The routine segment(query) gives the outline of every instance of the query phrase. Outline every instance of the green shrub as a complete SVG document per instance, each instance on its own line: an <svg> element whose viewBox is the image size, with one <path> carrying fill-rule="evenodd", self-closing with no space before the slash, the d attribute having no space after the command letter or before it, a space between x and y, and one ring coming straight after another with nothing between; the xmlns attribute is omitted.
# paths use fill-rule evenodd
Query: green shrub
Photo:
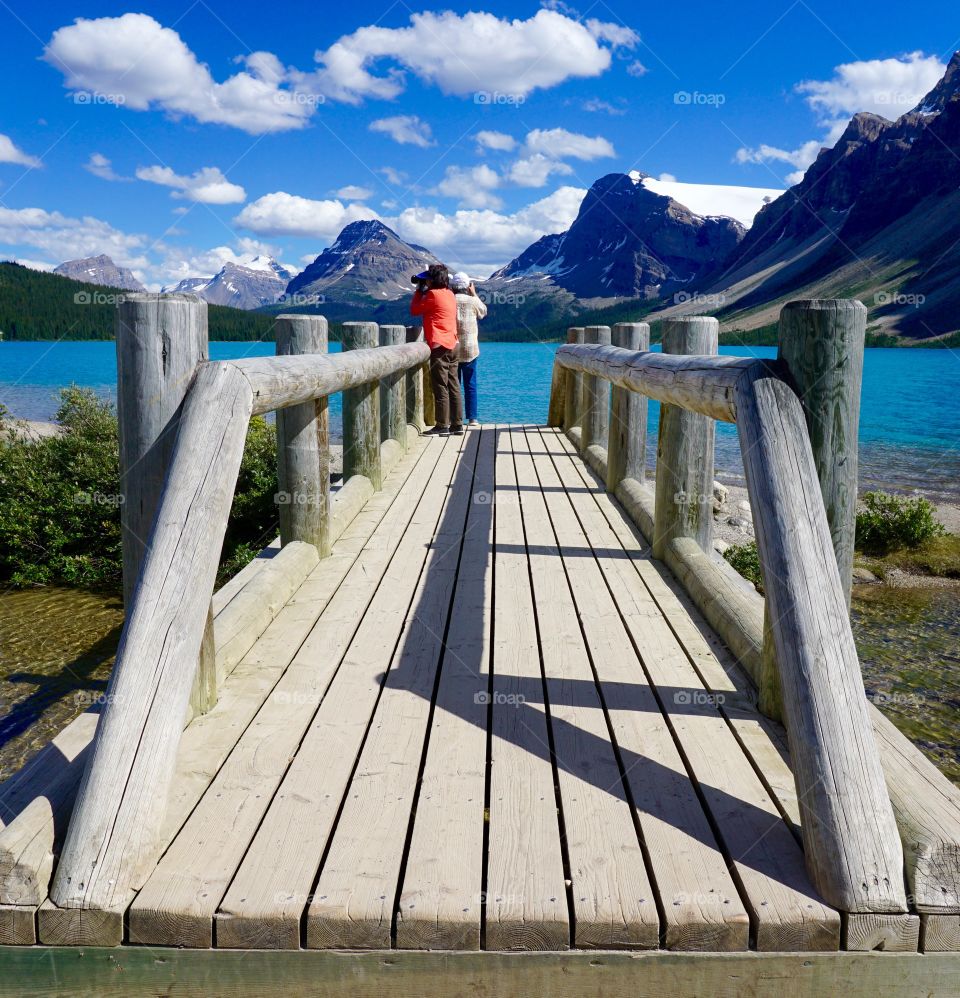
<svg viewBox="0 0 960 998"><path fill-rule="evenodd" d="M14 586L61 584L120 592L122 577L119 478L119 454L117 422L113 407L89 390L73 387L62 390L57 419L65 431L61 435L33 440L25 439L0 405L0 579ZM273 497L277 489L274 434L263 419L252 420L223 551L223 561L237 569L268 541L277 523Z"/></svg>
<svg viewBox="0 0 960 998"><path fill-rule="evenodd" d="M758 550L755 540L739 545L732 545L724 551L723 556L734 568L738 573L752 583L762 595L764 591Z"/></svg>
<svg viewBox="0 0 960 998"><path fill-rule="evenodd" d="M856 547L866 553L881 556L903 548L916 549L928 541L943 534L945 528L934 519L935 507L923 497L908 498L896 496L881 492L868 492L861 497L862 507L856 517Z"/></svg>

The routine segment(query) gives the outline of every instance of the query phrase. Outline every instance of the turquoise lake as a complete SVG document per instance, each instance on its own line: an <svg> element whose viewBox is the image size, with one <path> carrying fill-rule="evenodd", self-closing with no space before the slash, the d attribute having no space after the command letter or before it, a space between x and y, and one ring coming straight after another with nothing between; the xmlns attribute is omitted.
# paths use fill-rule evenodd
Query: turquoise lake
<svg viewBox="0 0 960 998"><path fill-rule="evenodd" d="M960 352L943 349L870 349L866 351L860 434L860 469L862 489L881 486L904 491L919 489L933 497L957 499L960 495ZM0 400L17 418L51 420L56 410L58 388L72 383L91 387L108 399L114 396L116 373L115 352L113 342L0 342ZM481 420L542 423L546 417L555 344L525 343L483 343L479 371ZM734 427L718 423L717 470L720 476L738 478L742 470ZM212 360L274 354L273 343L214 342L210 346ZM721 353L773 357L773 347L722 347ZM339 396L331 404L335 432L339 431ZM656 430L658 405L651 404L651 429ZM653 460L655 435L650 434L650 455Z"/></svg>

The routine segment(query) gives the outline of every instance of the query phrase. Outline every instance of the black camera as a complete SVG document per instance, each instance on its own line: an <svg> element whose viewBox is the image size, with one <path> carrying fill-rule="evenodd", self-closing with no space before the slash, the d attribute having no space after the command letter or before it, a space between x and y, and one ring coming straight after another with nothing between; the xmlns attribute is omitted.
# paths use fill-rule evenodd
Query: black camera
<svg viewBox="0 0 960 998"><path fill-rule="evenodd" d="M430 288L429 275L429 271L424 271L411 276L411 283L415 285L418 292L422 294L426 292Z"/></svg>

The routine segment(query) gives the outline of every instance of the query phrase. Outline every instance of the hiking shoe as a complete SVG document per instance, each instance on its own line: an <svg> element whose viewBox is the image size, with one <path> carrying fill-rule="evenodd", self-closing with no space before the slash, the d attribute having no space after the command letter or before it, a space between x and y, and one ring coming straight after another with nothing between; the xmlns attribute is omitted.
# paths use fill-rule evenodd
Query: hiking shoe
<svg viewBox="0 0 960 998"><path fill-rule="evenodd" d="M449 436L449 428L444 426L435 425L430 429L425 431L423 435Z"/></svg>
<svg viewBox="0 0 960 998"><path fill-rule="evenodd" d="M468 427L477 427L480 425L479 420L475 419L468 420Z"/></svg>
<svg viewBox="0 0 960 998"><path fill-rule="evenodd" d="M452 426L448 432L452 435L464 435L464 430L462 424L457 426Z"/></svg>

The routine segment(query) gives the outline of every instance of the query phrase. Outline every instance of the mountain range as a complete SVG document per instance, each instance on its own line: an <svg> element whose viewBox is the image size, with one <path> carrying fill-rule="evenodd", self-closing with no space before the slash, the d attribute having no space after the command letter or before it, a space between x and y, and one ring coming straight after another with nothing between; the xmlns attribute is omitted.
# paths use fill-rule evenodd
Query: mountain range
<svg viewBox="0 0 960 998"><path fill-rule="evenodd" d="M485 331L519 336L593 317L650 313L650 319L707 311L720 317L724 330L746 332L772 326L783 303L792 298L858 297L868 306L871 332L924 340L960 330L960 165L960 53L956 53L939 83L917 106L893 121L869 112L855 115L833 147L822 149L799 183L759 210L749 231L732 218L698 215L674 199L651 189L644 173L609 174L592 183L568 231L546 234L477 287L493 307ZM352 317L395 322L404 320L411 275L436 260L427 248L407 243L379 220L353 222L297 276L267 256L245 265L226 264L216 276L183 280L173 290L197 292L211 302L249 309L323 311L333 322ZM140 285L129 271L115 267L107 256L63 264L56 272L114 286Z"/></svg>
<svg viewBox="0 0 960 998"><path fill-rule="evenodd" d="M117 266L109 256L102 254L97 256L64 262L55 268L52 273L88 284L107 286L131 291L142 292L146 289L129 268Z"/></svg>

